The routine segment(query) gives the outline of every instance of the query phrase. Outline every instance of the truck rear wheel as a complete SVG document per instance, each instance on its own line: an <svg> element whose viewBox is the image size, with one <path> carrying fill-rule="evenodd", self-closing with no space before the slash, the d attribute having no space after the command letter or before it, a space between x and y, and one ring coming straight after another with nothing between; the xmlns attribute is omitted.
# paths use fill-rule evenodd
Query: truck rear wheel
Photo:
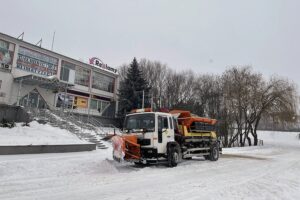
<svg viewBox="0 0 300 200"><path fill-rule="evenodd" d="M219 149L218 144L214 144L214 146L213 144L210 150L210 152L209 159L212 161L217 161L219 157Z"/></svg>
<svg viewBox="0 0 300 200"><path fill-rule="evenodd" d="M179 159L180 154L179 153L179 149L174 146L170 146L172 147L169 147L168 156L168 166L171 167L176 167L179 162L180 158Z"/></svg>

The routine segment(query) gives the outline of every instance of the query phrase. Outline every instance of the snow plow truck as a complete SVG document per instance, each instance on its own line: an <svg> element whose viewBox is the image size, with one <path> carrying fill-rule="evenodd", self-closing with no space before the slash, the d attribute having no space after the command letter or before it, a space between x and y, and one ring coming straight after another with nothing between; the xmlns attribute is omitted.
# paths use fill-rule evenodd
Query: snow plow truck
<svg viewBox="0 0 300 200"><path fill-rule="evenodd" d="M114 160L121 162L122 160L135 163L136 165L165 163L170 167L175 167L183 159L192 159L192 157L196 157L203 156L206 160L217 161L222 150L220 146L215 129L216 120L212 119L195 116L188 111L180 110L173 110L169 112L154 112L150 109L137 109L126 115L122 135L117 135L112 137L113 153Z"/></svg>

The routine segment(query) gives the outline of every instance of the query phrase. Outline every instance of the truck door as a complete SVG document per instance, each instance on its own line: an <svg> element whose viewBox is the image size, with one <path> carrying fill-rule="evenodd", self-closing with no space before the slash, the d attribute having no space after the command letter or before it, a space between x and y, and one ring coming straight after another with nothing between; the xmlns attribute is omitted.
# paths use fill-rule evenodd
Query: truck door
<svg viewBox="0 0 300 200"><path fill-rule="evenodd" d="M169 127L170 131L169 129L169 135L166 137L168 137L168 141L175 141L175 128L174 124L173 119L172 117L168 117L169 121Z"/></svg>
<svg viewBox="0 0 300 200"><path fill-rule="evenodd" d="M157 147L158 153L166 153L166 147L168 142L172 140L172 131L174 131L170 129L170 126L169 121L167 116L158 116L158 143Z"/></svg>

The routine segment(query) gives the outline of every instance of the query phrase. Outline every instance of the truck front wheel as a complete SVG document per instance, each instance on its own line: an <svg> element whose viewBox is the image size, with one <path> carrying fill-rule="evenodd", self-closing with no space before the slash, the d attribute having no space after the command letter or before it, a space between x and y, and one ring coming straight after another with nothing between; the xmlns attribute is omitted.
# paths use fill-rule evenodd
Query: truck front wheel
<svg viewBox="0 0 300 200"><path fill-rule="evenodd" d="M179 162L179 158L180 160L179 156L180 156L178 148L174 147L168 147L170 148L168 152L168 166L171 167L176 167Z"/></svg>

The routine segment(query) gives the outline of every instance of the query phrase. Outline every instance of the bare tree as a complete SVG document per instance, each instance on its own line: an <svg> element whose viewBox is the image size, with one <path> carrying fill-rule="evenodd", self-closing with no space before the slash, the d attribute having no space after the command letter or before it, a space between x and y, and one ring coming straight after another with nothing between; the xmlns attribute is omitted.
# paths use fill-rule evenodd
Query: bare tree
<svg viewBox="0 0 300 200"><path fill-rule="evenodd" d="M118 72L120 80L120 83L122 80L123 82L126 76L129 65L128 64L124 64L122 65L118 68Z"/></svg>
<svg viewBox="0 0 300 200"><path fill-rule="evenodd" d="M268 82L263 78L262 74L253 71L251 67L247 66L234 66L226 70L221 76L204 74L205 75L197 75L191 71L181 71L177 72L158 61L152 61L145 59L141 59L139 63L143 72L144 77L151 87L150 93L146 94L146 98L151 98L153 107L190 110L193 113L198 115L217 119L219 121L218 125L219 135L222 138L224 146L232 146L237 143L240 146L244 146L247 140L248 145L252 145L250 134L253 136L253 144L257 146L258 142L257 130L262 118L265 117L272 118L273 120L286 126L289 124L295 124L296 119L296 94L295 86L287 80L273 76ZM128 65L124 64L119 70L121 82L126 75Z"/></svg>
<svg viewBox="0 0 300 200"><path fill-rule="evenodd" d="M140 65L144 73L146 80L148 81L152 88L150 92L150 94L148 94L152 100L155 107L162 107L163 95L163 94L166 90L166 85L168 69L166 65L159 62L160 61L155 61L153 62L145 59L141 59L140 61Z"/></svg>
<svg viewBox="0 0 300 200"><path fill-rule="evenodd" d="M233 145L233 144L238 138L240 146L243 142L243 129L245 124L244 111L246 105L248 101L249 95L249 90L247 86L249 82L251 74L251 67L232 67L224 72L222 77L223 83L223 87L224 103L230 111L231 116L234 120L236 132L230 137L229 146Z"/></svg>
<svg viewBox="0 0 300 200"><path fill-rule="evenodd" d="M277 117L281 116L281 121L291 121L295 115L296 110L295 107L295 87L289 81L278 78L273 78L268 82L265 81L260 73L254 73L250 67L233 67L223 73L223 78L224 104L232 115L231 117L234 119L234 127L236 130L234 134L232 134L229 140L229 146L233 145L234 142L238 140L239 145L244 146L247 139L249 145L252 144L249 135L250 131L254 139L254 145L258 145L257 129L261 119L264 114L272 115Z"/></svg>
<svg viewBox="0 0 300 200"><path fill-rule="evenodd" d="M273 77L262 89L258 98L259 101L257 101L256 110L255 114L253 118L253 128L251 128L251 132L254 138L254 145L257 145L258 141L257 134L257 129L263 114L282 116L280 120L285 121L290 121L294 120L294 116L296 115L296 95L295 86L287 80L282 79Z"/></svg>

